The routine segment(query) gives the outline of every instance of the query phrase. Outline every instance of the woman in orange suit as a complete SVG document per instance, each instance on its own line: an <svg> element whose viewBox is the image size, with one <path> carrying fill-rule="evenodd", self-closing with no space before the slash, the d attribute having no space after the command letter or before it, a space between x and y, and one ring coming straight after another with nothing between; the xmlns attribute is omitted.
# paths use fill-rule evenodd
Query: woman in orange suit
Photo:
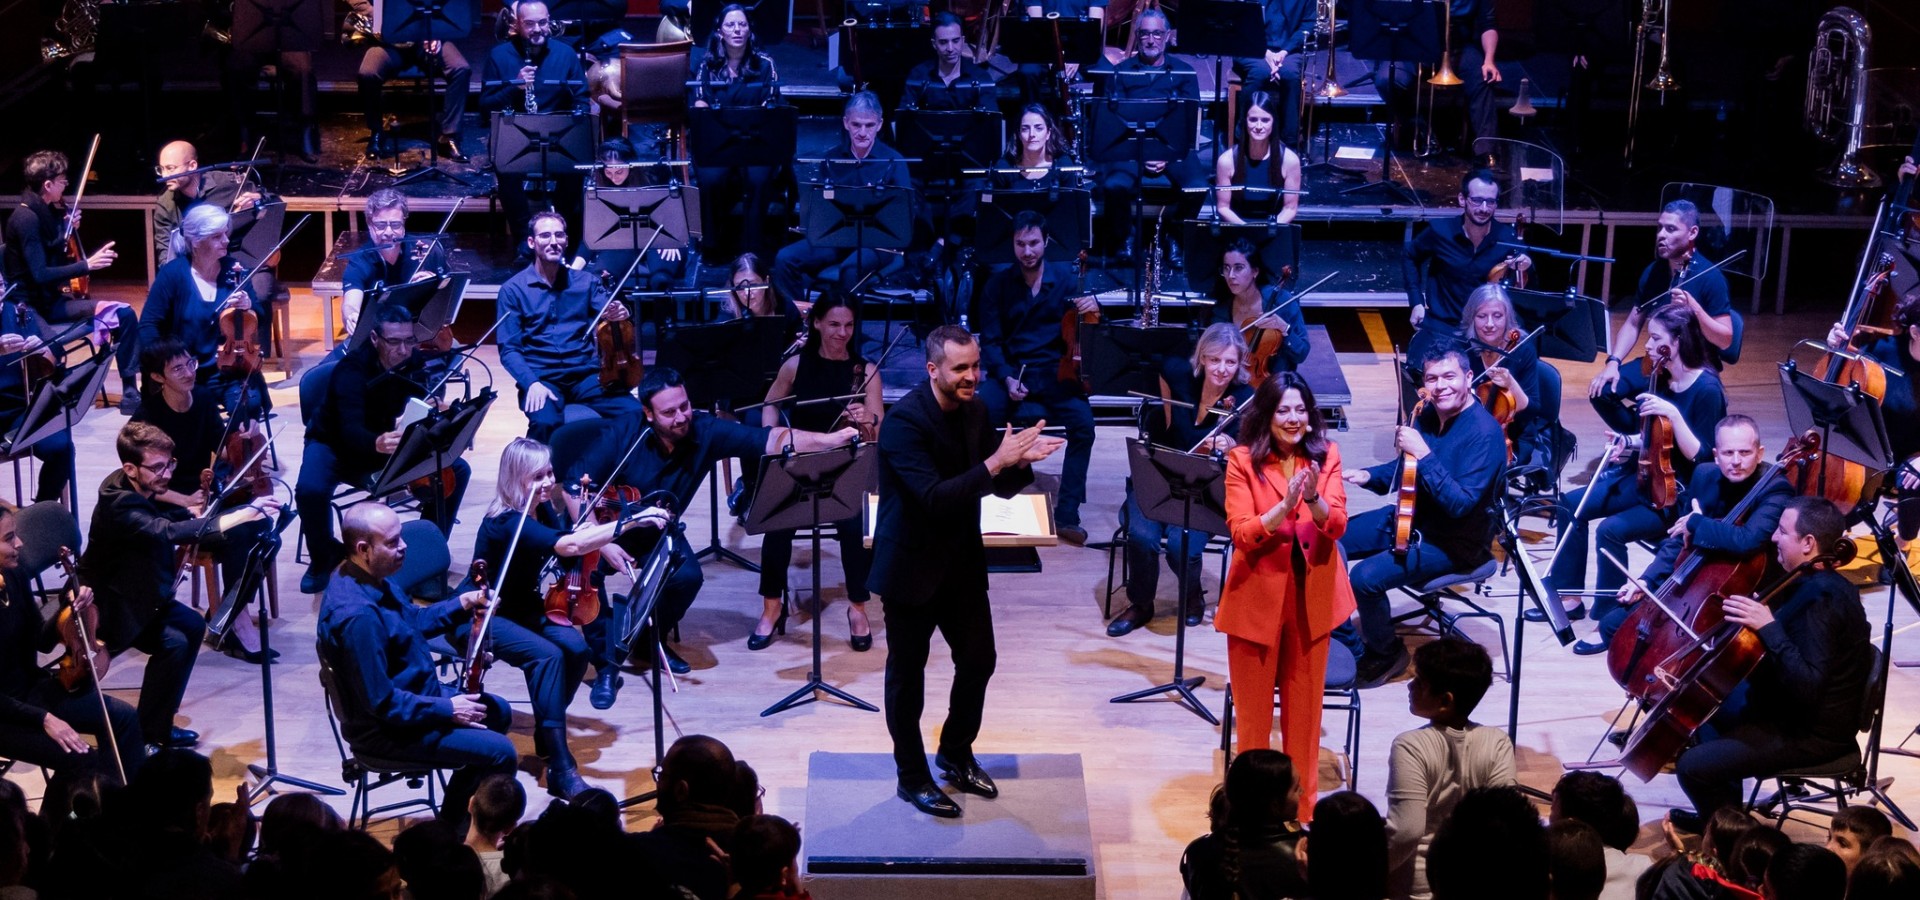
<svg viewBox="0 0 1920 900"><path fill-rule="evenodd" d="M1273 693L1278 686L1283 749L1294 762L1300 799L1299 821L1309 821L1316 794L1324 683L1331 631L1354 612L1354 600L1337 544L1349 521L1339 452L1328 433L1306 380L1295 373L1282 371L1260 386L1241 427L1240 443L1227 457L1226 511L1235 553L1215 618L1215 629L1228 635L1228 666L1236 700L1237 734L1240 750L1269 747L1274 715Z"/></svg>

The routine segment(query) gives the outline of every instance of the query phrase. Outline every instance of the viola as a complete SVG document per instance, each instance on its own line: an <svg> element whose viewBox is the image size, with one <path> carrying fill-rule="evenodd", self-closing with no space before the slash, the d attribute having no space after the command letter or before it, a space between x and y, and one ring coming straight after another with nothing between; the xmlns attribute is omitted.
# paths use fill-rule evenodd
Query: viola
<svg viewBox="0 0 1920 900"><path fill-rule="evenodd" d="M1638 463L1639 485L1656 509L1669 510L1677 503L1679 488L1672 457L1676 439L1672 423L1664 416L1643 417L1641 447ZM1663 394L1670 385L1671 377L1667 366L1668 354L1657 356L1650 353L1642 358L1642 368L1649 381L1648 393Z"/></svg>
<svg viewBox="0 0 1920 900"><path fill-rule="evenodd" d="M1257 326L1258 321L1269 318L1271 314L1263 314L1246 317L1240 324L1240 328L1247 341L1246 366L1253 383L1258 384L1270 378L1274 372L1272 362L1275 355L1284 345L1287 336L1279 329Z"/></svg>
<svg viewBox="0 0 1920 900"><path fill-rule="evenodd" d="M271 480L265 470L265 455L261 453L268 445L268 437L260 429L233 429L226 439L221 451L221 460L227 467L231 481L230 496L237 502L244 503L273 494Z"/></svg>
<svg viewBox="0 0 1920 900"><path fill-rule="evenodd" d="M1396 489L1394 505L1394 539L1392 550L1397 558L1404 558L1411 548L1418 486L1418 461L1410 452L1401 451L1402 464ZM1411 428L1427 407L1426 391L1422 389L1419 393L1419 399L1409 411L1402 408L1396 425ZM1404 363L1398 359L1399 355L1396 348L1396 372L1404 370Z"/></svg>
<svg viewBox="0 0 1920 900"><path fill-rule="evenodd" d="M623 391L633 391L644 375L645 367L638 347L636 323L631 317L620 321L603 319L597 324L594 334L600 361L600 382L603 387L617 387Z"/></svg>
<svg viewBox="0 0 1920 900"><path fill-rule="evenodd" d="M98 630L98 610L93 604L76 614L70 602L62 608L56 618L56 627L67 653L59 660L58 676L62 686L71 692L91 683L96 684L107 674L111 659L106 645L95 636ZM77 591L80 583L77 577L73 551L66 547L60 547L59 563L71 587Z"/></svg>
<svg viewBox="0 0 1920 900"><path fill-rule="evenodd" d="M1511 392L1493 382L1486 374L1487 370L1503 365L1506 355L1512 353L1522 340L1522 331L1512 328L1499 352L1482 351L1483 372L1474 379L1476 397L1489 411L1504 429L1512 423L1518 411L1518 403ZM1512 460L1512 438L1508 436L1506 441L1508 460Z"/></svg>
<svg viewBox="0 0 1920 900"><path fill-rule="evenodd" d="M75 183L75 195L68 207L65 219L64 238L67 251L72 261L81 263L89 258L78 236L78 226L81 202L90 178L91 168L101 142L101 136L97 133L92 140L86 161ZM70 279L66 289L72 299L81 300L90 298L90 269Z"/></svg>
<svg viewBox="0 0 1920 900"><path fill-rule="evenodd" d="M1070 303L1062 315L1061 324L1061 333L1066 349L1061 359L1057 375L1059 381L1065 383L1080 383L1086 389L1082 369L1082 340L1079 326L1098 324L1101 316L1098 312L1080 313L1076 304ZM1087 252L1082 250L1076 262L1077 276L1076 297L1084 296L1084 286L1087 263Z"/></svg>
<svg viewBox="0 0 1920 900"><path fill-rule="evenodd" d="M1621 759L1624 768L1647 782L1683 752L1699 728L1719 709L1734 690L1752 674L1767 653L1763 641L1753 629L1723 621L1697 631L1697 637L1659 663L1653 684L1660 688L1652 707L1626 742ZM1847 563L1853 556L1852 543L1844 539L1832 554L1819 556L1794 568L1757 599L1771 609L1786 589L1810 572Z"/></svg>
<svg viewBox="0 0 1920 900"><path fill-rule="evenodd" d="M601 556L597 549L586 553L576 559L559 561L560 573L545 595L544 614L547 620L557 625L587 625L599 616L601 605L599 591L591 576L599 569ZM561 509L561 532L573 531L575 517L570 513L571 501L556 505ZM584 474L573 491L583 494L589 489L590 479Z"/></svg>
<svg viewBox="0 0 1920 900"><path fill-rule="evenodd" d="M1492 267L1487 278L1487 283L1498 284L1523 289L1527 287L1527 271L1516 267L1516 260L1522 254L1517 250ZM1524 242L1524 234L1527 224L1525 211L1516 216L1515 226L1515 242Z"/></svg>
<svg viewBox="0 0 1920 900"><path fill-rule="evenodd" d="M486 605L474 611L464 662L464 673L461 683L462 692L468 694L478 694L483 692L486 671L493 660L493 656L486 648L486 634L489 622L498 603L498 595L489 588L487 565L484 559L476 559L471 562L467 580L476 589L488 593Z"/></svg>
<svg viewBox="0 0 1920 900"><path fill-rule="evenodd" d="M220 339L216 360L219 371L233 378L245 378L260 370L261 352L256 339L259 320L241 286L241 278L245 271L242 265L236 261L223 280L223 285L230 291L229 302L237 295L246 302L246 306L235 306L230 304L219 313L218 324Z"/></svg>

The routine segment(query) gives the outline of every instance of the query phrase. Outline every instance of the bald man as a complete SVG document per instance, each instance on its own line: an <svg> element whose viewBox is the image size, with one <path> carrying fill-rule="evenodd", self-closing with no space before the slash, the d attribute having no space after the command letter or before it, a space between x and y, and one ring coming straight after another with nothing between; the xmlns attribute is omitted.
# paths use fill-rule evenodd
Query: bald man
<svg viewBox="0 0 1920 900"><path fill-rule="evenodd" d="M198 203L215 203L230 211L249 208L260 202L261 196L252 185L242 192L239 172L212 172L193 175L182 175L201 167L195 146L185 141L174 141L162 146L155 172L165 180L162 193L157 197L153 220L153 236L156 267L171 261L170 237L187 210Z"/></svg>
<svg viewBox="0 0 1920 900"><path fill-rule="evenodd" d="M460 767L449 779L438 817L458 834L465 833L468 802L482 778L495 773L512 774L519 755L505 733L512 717L505 699L489 694L462 694L438 679L427 639L471 618L472 611L485 603L485 593L473 591L426 606L417 606L391 578L400 570L407 549L398 516L382 503L362 502L345 510L341 530L350 553L326 586L317 628L320 654L333 673L333 693L342 734L353 750L390 760Z"/></svg>

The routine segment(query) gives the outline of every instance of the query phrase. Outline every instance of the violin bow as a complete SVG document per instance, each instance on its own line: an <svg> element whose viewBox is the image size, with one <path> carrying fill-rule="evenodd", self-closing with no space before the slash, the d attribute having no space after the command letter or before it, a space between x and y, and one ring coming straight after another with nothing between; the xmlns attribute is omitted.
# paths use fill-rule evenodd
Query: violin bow
<svg viewBox="0 0 1920 900"><path fill-rule="evenodd" d="M1289 305L1297 303L1300 299L1316 290L1334 277L1341 273L1337 270L1328 274L1301 291L1291 294L1288 299L1280 303L1271 310L1265 311L1240 329L1243 336L1252 329L1259 326L1261 322L1265 321L1275 316Z"/></svg>
<svg viewBox="0 0 1920 900"><path fill-rule="evenodd" d="M590 339L595 329L605 316L606 310L619 301L619 296L645 256L645 250L635 256L635 258L621 278L610 292L608 300L596 313L592 320L588 324L586 331Z"/></svg>
<svg viewBox="0 0 1920 900"><path fill-rule="evenodd" d="M907 328L897 332L884 348L878 359L870 364L868 373L857 387L855 393L864 397L873 379L879 374L883 362L889 356L901 337L908 333ZM843 409L829 428L829 432L836 430L847 412Z"/></svg>
<svg viewBox="0 0 1920 900"><path fill-rule="evenodd" d="M1200 448L1204 447L1222 432L1228 423L1236 419L1255 399L1256 394L1243 401L1230 413L1223 415L1218 423L1197 443L1187 453L1196 454L1200 452Z"/></svg>
<svg viewBox="0 0 1920 900"><path fill-rule="evenodd" d="M244 194L246 185L255 175L255 164L264 147L266 138L262 136L256 143L255 147L240 175L236 188L235 199L227 211L230 215L239 211L239 197Z"/></svg>
<svg viewBox="0 0 1920 900"><path fill-rule="evenodd" d="M505 577L512 563L526 523L530 517L536 490L529 489L507 549L497 576L491 579L488 591L491 595L488 599L486 613L480 625L471 632L469 639L470 651L477 662L479 658L478 649L486 637L498 606L506 581Z"/></svg>
<svg viewBox="0 0 1920 900"><path fill-rule="evenodd" d="M437 230L420 242L428 245L427 251L418 259L413 261L413 265L406 280L411 281L420 271L433 248L441 245L441 239L446 233L459 209L467 198L458 196Z"/></svg>
<svg viewBox="0 0 1920 900"><path fill-rule="evenodd" d="M1671 299L1672 294L1701 277L1743 257L1747 254L1747 249L1741 249L1723 259L1709 265L1697 272L1689 272L1685 278L1647 301L1636 306L1637 310L1644 314L1656 306L1666 303Z"/></svg>
<svg viewBox="0 0 1920 900"><path fill-rule="evenodd" d="M71 240L75 235L77 220L90 176L91 169L101 143L101 135L97 133L92 138L87 156L76 185L74 197L67 210L61 241Z"/></svg>
<svg viewBox="0 0 1920 900"><path fill-rule="evenodd" d="M1537 327L1519 340L1510 348L1503 349L1489 344L1476 338L1471 338L1471 343L1491 352L1498 353L1504 359L1543 332L1546 326L1542 325ZM1482 384L1487 378L1487 373L1491 367L1473 378L1469 385L1470 390Z"/></svg>

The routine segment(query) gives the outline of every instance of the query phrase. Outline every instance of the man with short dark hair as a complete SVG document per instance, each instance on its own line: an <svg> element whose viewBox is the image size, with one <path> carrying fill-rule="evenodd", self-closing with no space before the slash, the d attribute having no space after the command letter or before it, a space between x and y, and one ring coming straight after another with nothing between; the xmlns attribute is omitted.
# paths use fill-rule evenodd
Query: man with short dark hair
<svg viewBox="0 0 1920 900"><path fill-rule="evenodd" d="M148 654L138 707L142 733L150 743L162 747L192 747L200 735L173 725L205 633L205 619L175 599L175 547L182 544L216 545L246 523L273 518L281 506L273 497L260 498L213 517L195 517L193 512L155 500L166 491L177 463L174 441L154 425L131 421L121 430L115 445L121 465L102 481L85 551L79 562L79 577L94 589L100 613L98 637L115 656L132 647Z"/></svg>
<svg viewBox="0 0 1920 900"><path fill-rule="evenodd" d="M932 43L934 58L917 64L907 75L900 108L933 111L960 110L992 111L996 101L992 76L974 63L970 56L961 18L950 11L941 11L932 18Z"/></svg>
<svg viewBox="0 0 1920 900"><path fill-rule="evenodd" d="M1487 282L1492 269L1515 252L1504 244L1516 241L1514 225L1496 220L1501 192L1494 172L1475 168L1462 177L1457 200L1461 208L1461 217L1431 219L1416 229L1404 247L1403 274L1410 307L1410 321L1417 331L1407 347L1408 360L1424 359L1437 348L1458 345L1463 313L1470 293ZM1524 271L1531 267L1531 259L1522 253L1513 260L1514 271Z"/></svg>
<svg viewBox="0 0 1920 900"><path fill-rule="evenodd" d="M347 508L341 528L349 552L324 593L317 629L319 653L333 680L330 695L343 737L354 751L392 760L458 768L448 780L438 815L456 834L465 832L469 801L483 778L494 773L511 774L519 755L505 733L512 721L507 701L491 694L462 694L439 680L427 638L450 630L488 600L485 591L473 591L426 606L417 606L391 579L402 567L406 550L398 515L381 503L365 502Z"/></svg>
<svg viewBox="0 0 1920 900"><path fill-rule="evenodd" d="M1017 265L997 272L987 282L979 302L979 347L985 376L977 391L986 408L989 424L996 427L1009 421L1028 403L1041 409L1046 418L1066 430L1067 444L1054 518L1061 538L1076 546L1088 539L1078 511L1086 498L1086 481L1095 435L1094 419L1082 383L1060 380L1061 361L1068 351L1061 329L1064 314L1098 314L1100 305L1092 295L1073 297L1075 278L1066 263L1048 263L1045 258L1049 236L1044 216L1026 209L1014 218L1013 249Z"/></svg>
<svg viewBox="0 0 1920 900"><path fill-rule="evenodd" d="M1833 503L1821 497L1794 497L1781 514L1771 539L1781 567L1797 577L1770 604L1746 595L1724 599L1725 622L1754 631L1767 652L1747 680L1744 701L1724 705L1696 732L1697 744L1680 755L1675 768L1681 786L1694 805L1694 813L1674 809L1668 819L1678 828L1696 833L1719 807L1740 803L1742 779L1768 776L1793 767L1822 763L1858 749L1857 735L1869 663L1874 657L1858 589L1837 571L1836 550L1846 528L1845 518Z"/></svg>
<svg viewBox="0 0 1920 900"><path fill-rule="evenodd" d="M1605 366L1590 384L1590 397L1633 397L1647 390L1647 378L1636 368L1622 369L1622 363L1639 343L1649 316L1670 302L1688 306L1713 352L1715 370L1737 358L1740 348L1734 344L1734 315L1724 271L1698 253L1699 211L1694 203L1680 198L1664 205L1658 217L1655 238L1656 259L1645 267L1637 285L1634 303L1608 344Z"/></svg>
<svg viewBox="0 0 1920 900"><path fill-rule="evenodd" d="M545 0L524 0L512 7L516 31L511 37L492 48L484 64L479 106L484 115L502 111L511 115L529 111L528 92L534 97L531 111L543 114L570 114L586 105L585 74L578 54L568 43L551 39L553 21ZM553 185L551 191L544 190L545 185L534 183L531 190L527 176L498 172L499 157L494 162L500 199L515 245L529 237L525 227L533 210L528 193L541 193L546 208L570 211L569 215L582 208L583 178L553 159L545 180ZM500 154L500 148L489 148L493 154Z"/></svg>
<svg viewBox="0 0 1920 900"><path fill-rule="evenodd" d="M981 348L966 330L948 324L932 331L925 341L928 379L897 402L880 427L879 510L874 530L874 562L867 586L883 599L887 629L885 713L894 748L899 797L930 816L957 817L962 811L934 782L920 731L926 669L933 633L939 631L951 647L955 669L951 703L935 761L960 790L993 798L998 789L974 756L973 743L980 730L986 691L996 660L984 549L980 532L980 501L988 492L1007 499L1032 482L1031 464L1056 452L1064 442L1040 435L1044 420L1022 431L996 431L976 393L981 377Z"/></svg>
<svg viewBox="0 0 1920 900"><path fill-rule="evenodd" d="M635 413L640 407L620 383L602 385L591 326L599 316L612 323L629 319L632 313L593 276L571 269L564 263L568 242L567 223L560 214L543 210L529 219L527 243L534 253L533 262L502 285L498 297L500 316L497 339L501 361L518 387L521 408L528 418L528 437L549 444L553 432L567 421L599 415L608 418Z"/></svg>

